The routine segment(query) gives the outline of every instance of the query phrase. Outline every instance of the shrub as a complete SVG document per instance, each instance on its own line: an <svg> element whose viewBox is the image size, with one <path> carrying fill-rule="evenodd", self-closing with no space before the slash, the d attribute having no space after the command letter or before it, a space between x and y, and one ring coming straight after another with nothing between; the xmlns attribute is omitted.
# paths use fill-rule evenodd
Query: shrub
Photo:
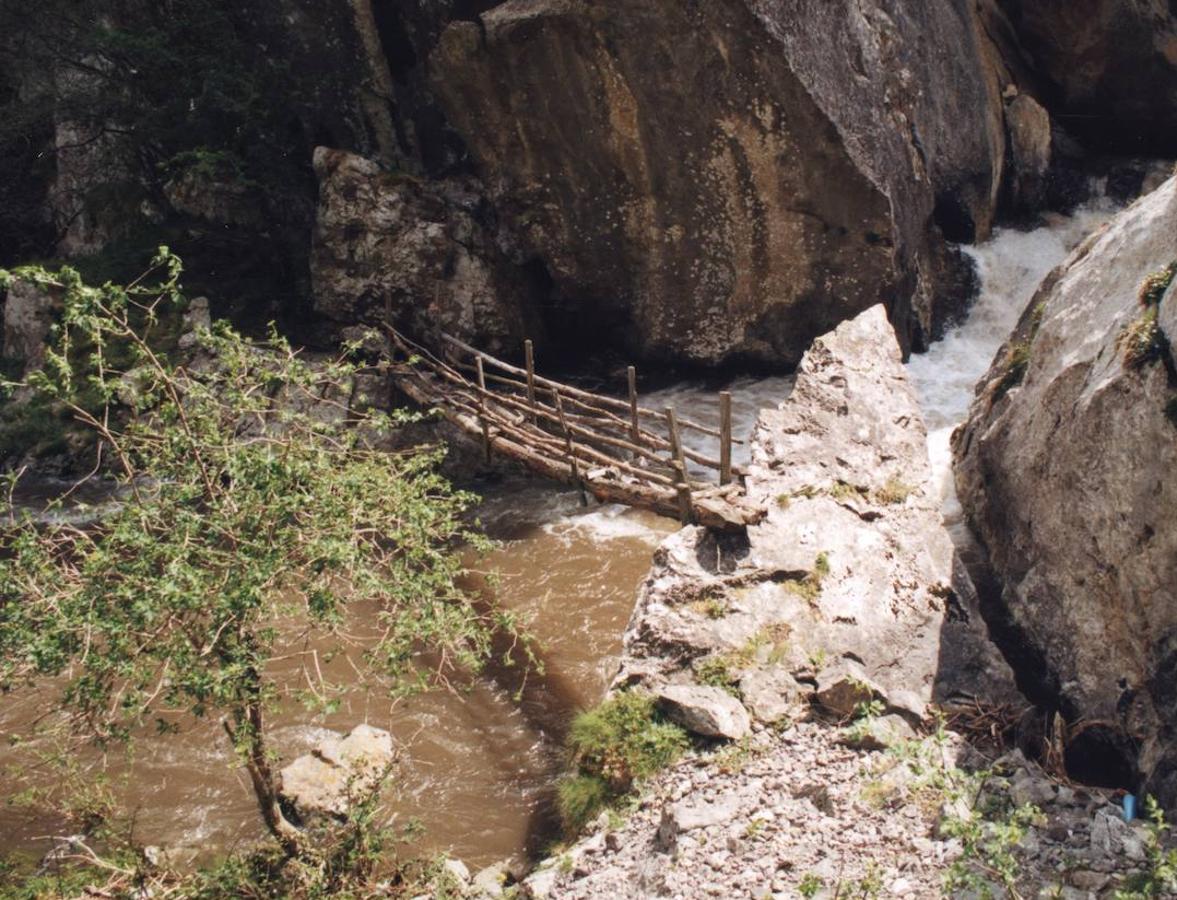
<svg viewBox="0 0 1177 900"><path fill-rule="evenodd" d="M683 729L665 720L657 710L654 698L646 692L635 690L618 693L597 707L579 714L572 723L567 743L576 772L562 781L559 790L559 801L562 820L570 832L579 829L603 807L631 788L635 783L674 763L689 747L688 737Z"/></svg>
<svg viewBox="0 0 1177 900"><path fill-rule="evenodd" d="M1169 287L1177 274L1177 260L1160 270L1151 274L1145 278L1140 287L1138 297L1140 304L1145 307L1154 307L1159 305Z"/></svg>
<svg viewBox="0 0 1177 900"><path fill-rule="evenodd" d="M1138 369L1150 363L1161 359L1167 346L1167 341L1157 322L1157 308L1151 305L1136 319L1123 329L1117 340L1117 347L1121 352L1126 368Z"/></svg>
<svg viewBox="0 0 1177 900"><path fill-rule="evenodd" d="M604 779L595 775L570 775L561 780L558 787L558 801L562 823L569 833L574 833L582 829L613 800L615 793Z"/></svg>
<svg viewBox="0 0 1177 900"><path fill-rule="evenodd" d="M364 414L364 429L314 416L314 403L338 390L357 370L346 358L312 368L275 334L264 345L247 341L223 324L199 337L216 363L198 369L174 365L154 351L136 322L158 320L161 310L180 303L180 262L162 247L151 270L129 287L87 287L74 271L40 275L64 296L64 313L43 371L29 375L26 386L94 432L125 491L121 505L92 530L23 521L0 532L0 691L43 678L60 687L56 705L97 742L128 741L136 730L179 713L219 717L249 778L266 825L286 856L326 870L325 847L292 825L281 807L266 722L277 692L268 663L283 651L276 619L294 617L307 640L337 641L352 603L373 603L383 632L367 654L368 676L389 692L408 693L441 676L476 672L490 653L494 629L514 630L507 616L475 605L458 584L465 572L458 551L463 543L485 546L461 518L474 498L453 490L436 471L438 455L418 452L390 455L367 448L364 434L393 426L387 415ZM344 688L326 683L307 668L319 694L330 699ZM126 398L124 375L133 368L140 389ZM447 661L441 673L425 663L430 657Z"/></svg>

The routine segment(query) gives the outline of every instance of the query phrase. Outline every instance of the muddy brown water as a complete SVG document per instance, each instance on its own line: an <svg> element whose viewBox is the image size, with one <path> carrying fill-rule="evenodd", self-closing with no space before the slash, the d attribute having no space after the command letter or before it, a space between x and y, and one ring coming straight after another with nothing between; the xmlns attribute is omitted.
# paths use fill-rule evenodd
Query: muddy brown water
<svg viewBox="0 0 1177 900"><path fill-rule="evenodd" d="M574 713L599 702L615 670L625 628L657 543L679 527L675 521L617 506L580 507L577 493L527 478L474 488L485 497L477 516L499 547L474 567L497 575L496 599L523 617L542 648L545 675L529 678L519 697L518 671L492 669L467 692L430 691L393 704L379 690L356 690L344 695L341 707L328 715L313 715L297 702L286 703L270 720L271 744L285 761L310 750L328 731L346 731L361 721L390 730L401 746L400 764L385 795L384 813L395 825L417 820L425 831L414 847L424 852L445 851L474 868L540 849L555 836L551 805L553 785L562 768L561 739ZM121 806L133 814L134 838L141 843L179 849L205 862L264 835L248 780L236 763L216 722L183 721L180 734L140 737L130 766L116 760L113 786ZM52 748L46 739L10 749L10 739L25 734L53 699L51 685L0 698L0 836L0 857L7 853L43 854L65 827L41 806L12 803L28 790L52 785L57 778L44 768L21 772ZM759 408L782 400L792 384L789 378L740 378L726 383L681 382L643 398L654 408L672 405L709 425L718 426L717 389L733 391L735 433L747 441ZM28 487L17 502L34 507L68 487L64 483ZM351 680L346 654L323 667L326 679ZM287 666L287 687L305 688L302 663ZM713 438L685 435L685 442L713 454ZM94 766L102 760L91 750L71 755L81 766ZM98 507L109 498L98 488L77 498ZM748 442L735 448L736 463L747 462ZM469 586L487 591L485 579L474 575ZM74 521L86 521L86 512L63 514Z"/></svg>
<svg viewBox="0 0 1177 900"><path fill-rule="evenodd" d="M487 558L474 562L479 571L497 571L499 602L524 616L541 645L546 674L530 677L519 700L517 672L492 671L464 691L434 690L394 703L379 690L357 690L344 695L341 708L327 715L310 715L300 703L286 703L271 719L271 745L287 760L310 749L328 730L345 731L363 720L392 732L401 744L401 762L387 791L385 813L397 825L416 819L425 829L416 846L425 852L445 851L476 867L530 850L551 839L550 797L554 774L560 769L560 737L574 711L598 703L615 667L621 637L656 543L677 525L648 513L616 507L580 508L576 494L536 482L514 481L491 487L478 514L499 547ZM246 779L236 765L216 722L185 722L179 734L139 739L129 768L115 757L113 789L125 809L133 813L135 838L142 843L191 849L205 860L262 836L262 825ZM0 769L0 852L43 853L64 826L39 806L15 803L27 789L49 786L57 777L48 770L16 771L52 748L47 739L12 748L8 739L25 733L50 702L52 686L15 693L0 700L0 739L6 747ZM327 680L348 678L345 657L324 665ZM302 665L290 665L285 681L302 688ZM98 754L85 749L73 756L82 766L95 764ZM470 586L488 589L476 574Z"/></svg>
<svg viewBox="0 0 1177 900"><path fill-rule="evenodd" d="M579 508L576 494L533 481L509 481L489 488L479 515L500 547L478 567L499 572L498 601L524 616L543 647L546 675L529 680L520 701L515 699L516 672L491 672L467 693L432 691L393 705L379 692L355 691L330 715L313 715L289 703L272 719L271 742L286 760L310 749L327 729L345 731L362 721L390 730L402 745L401 764L386 795L386 814L397 823L419 820L426 830L416 847L425 852L446 851L476 868L539 847L553 835L549 798L560 767L560 737L576 710L598 703L615 669L621 638L656 544L678 525L647 513L615 507ZM1029 232L999 231L990 243L971 249L984 287L969 320L910 366L929 423L932 466L943 490L946 519L963 551L971 545L950 478L948 435L965 414L976 383L1043 275L1110 211L1096 207ZM263 832L252 794L215 723L187 723L179 735L142 740L118 796L134 814L135 838L142 843L193 849L206 859L259 838ZM13 850L42 854L63 826L36 806L27 809L9 802L28 789L53 781L44 771L15 777L10 765L32 761L46 746L36 743L0 753L0 856ZM758 409L782 401L791 387L786 378L741 379L723 386L735 394L736 435L747 438ZM695 419L716 423L715 384L683 383L643 399L654 409L672 404ZM0 740L25 733L49 702L48 688L0 697ZM93 764L94 753L79 753L78 761ZM737 463L747 458L747 444L737 449ZM696 448L714 451L705 439Z"/></svg>

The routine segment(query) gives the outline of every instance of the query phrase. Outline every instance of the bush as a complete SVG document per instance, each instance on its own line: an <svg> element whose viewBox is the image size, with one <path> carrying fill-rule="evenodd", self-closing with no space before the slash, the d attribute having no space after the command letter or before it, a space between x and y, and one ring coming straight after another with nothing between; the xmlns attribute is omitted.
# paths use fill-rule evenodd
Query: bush
<svg viewBox="0 0 1177 900"><path fill-rule="evenodd" d="M223 324L199 336L214 364L186 369L155 353L137 321L157 322L163 310L181 304L179 260L162 248L153 268L131 287L87 287L72 270L38 275L64 294L64 314L43 371L30 374L25 387L64 409L95 435L124 489L120 505L91 530L25 520L0 532L0 691L43 679L61 687L57 705L95 741L122 742L152 723L167 731L175 714L219 717L248 775L266 825L286 856L320 871L329 870L328 847L295 828L281 808L266 723L277 694L269 662L286 651L276 621L294 618L308 645L347 641L341 631L353 604L373 604L382 632L367 654L369 686L403 695L442 677L467 676L489 658L494 630L515 631L507 615L476 605L460 587L462 544L486 545L462 520L474 498L455 491L437 472L437 453L411 452L393 455L369 449L365 436L394 426L389 416L374 411L355 418L322 415L323 397L338 396L358 369L348 358L312 367L276 334L263 344L247 341ZM326 703L345 687L327 684L310 664L305 672ZM133 369L137 390L127 397L126 374Z"/></svg>
<svg viewBox="0 0 1177 900"><path fill-rule="evenodd" d="M1157 322L1157 307L1151 305L1136 319L1125 327L1117 339L1117 347L1121 351L1125 366L1131 369L1138 369L1150 363L1161 359L1167 347L1167 341Z"/></svg>
<svg viewBox="0 0 1177 900"><path fill-rule="evenodd" d="M618 693L594 709L579 714L572 723L567 743L577 773L564 780L559 791L561 817L570 832L578 829L606 804L627 791L637 782L674 763L690 745L684 730L665 720L657 710L654 698L647 693L635 690Z"/></svg>

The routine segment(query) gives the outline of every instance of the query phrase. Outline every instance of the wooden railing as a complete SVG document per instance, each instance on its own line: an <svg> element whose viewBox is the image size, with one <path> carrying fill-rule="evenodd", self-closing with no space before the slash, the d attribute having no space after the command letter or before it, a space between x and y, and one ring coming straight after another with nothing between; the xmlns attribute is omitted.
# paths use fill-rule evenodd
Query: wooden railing
<svg viewBox="0 0 1177 900"><path fill-rule="evenodd" d="M732 410L730 393L720 392L720 427L716 429L677 414L672 406L658 412L640 405L635 368L627 369L627 399L593 392L541 376L536 372L534 347L530 341L524 343L524 367L512 365L451 336L442 335L442 357L386 326L397 352L397 377L402 389L418 403L438 408L448 419L482 442L488 457L496 451L544 475L576 485L586 503L589 492L602 501L627 503L678 516L681 520L721 527L742 527L764 516L743 502L742 470L732 464ZM717 440L719 452L714 457L685 445L683 432L695 432ZM687 467L715 471L715 482L705 482Z"/></svg>

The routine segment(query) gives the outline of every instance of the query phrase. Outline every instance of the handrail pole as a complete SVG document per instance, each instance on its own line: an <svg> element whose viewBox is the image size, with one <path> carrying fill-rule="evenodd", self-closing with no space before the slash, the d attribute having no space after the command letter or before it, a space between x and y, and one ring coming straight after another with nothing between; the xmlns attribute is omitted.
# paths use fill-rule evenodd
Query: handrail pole
<svg viewBox="0 0 1177 900"><path fill-rule="evenodd" d="M486 410L486 384L482 356L475 356L479 392L478 401L478 409L483 438L486 463L491 463L491 445L489 425Z"/></svg>
<svg viewBox="0 0 1177 900"><path fill-rule="evenodd" d="M726 390L719 393L721 422L720 427L721 434L720 441L720 466L719 485L724 486L732 482L732 394Z"/></svg>
<svg viewBox="0 0 1177 900"><path fill-rule="evenodd" d="M674 407L668 405L665 409L673 457L671 466L677 476L676 489L681 524L687 525L691 523L693 516L693 506L680 432Z"/></svg>
<svg viewBox="0 0 1177 900"><path fill-rule="evenodd" d="M535 409L536 400L535 379L534 354L533 342L529 339L524 341L527 393L528 403L531 409L531 425L537 425L538 421Z"/></svg>
<svg viewBox="0 0 1177 900"><path fill-rule="evenodd" d="M558 390L554 390L553 394L560 424L565 438L566 448L569 458L571 473L574 483L579 488L581 505L588 507L588 496L583 482L580 477L578 463L571 433L566 422L562 398Z"/></svg>
<svg viewBox="0 0 1177 900"><path fill-rule="evenodd" d="M632 365L627 367L628 394L630 409L630 429L631 439L634 444L641 445L641 430L640 426L636 368ZM634 456L635 461L640 457L636 452Z"/></svg>

